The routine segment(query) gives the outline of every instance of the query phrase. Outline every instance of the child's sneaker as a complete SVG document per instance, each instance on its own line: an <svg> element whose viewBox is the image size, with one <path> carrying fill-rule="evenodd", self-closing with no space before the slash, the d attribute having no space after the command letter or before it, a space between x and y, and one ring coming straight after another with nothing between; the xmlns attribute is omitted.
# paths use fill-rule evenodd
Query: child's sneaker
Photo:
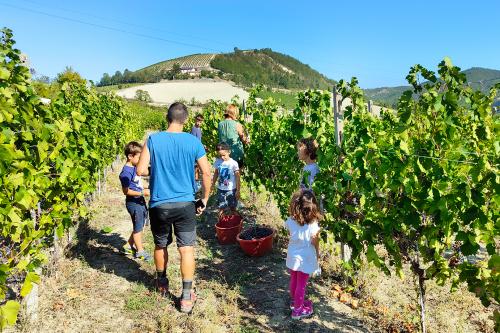
<svg viewBox="0 0 500 333"><path fill-rule="evenodd" d="M143 250L143 251L136 252L134 256L137 259L143 260L149 262L153 261L152 260L152 258L147 252Z"/></svg>
<svg viewBox="0 0 500 333"><path fill-rule="evenodd" d="M123 245L123 246L120 250L120 252L126 255L134 255L135 257L136 252L135 248L133 248L128 242Z"/></svg>
<svg viewBox="0 0 500 333"><path fill-rule="evenodd" d="M297 309L294 309L292 312L291 318L295 320L299 320L310 316L313 314L313 309L312 307L308 307L304 305L304 306L301 307Z"/></svg>
<svg viewBox="0 0 500 333"><path fill-rule="evenodd" d="M168 293L169 286L169 282L168 278L164 277L160 277L155 279L155 287L158 292L163 296L166 296Z"/></svg>
<svg viewBox="0 0 500 333"><path fill-rule="evenodd" d="M303 306L310 307L312 308L312 301L310 300L304 300ZM294 300L290 301L290 310L294 310L294 301L292 301Z"/></svg>

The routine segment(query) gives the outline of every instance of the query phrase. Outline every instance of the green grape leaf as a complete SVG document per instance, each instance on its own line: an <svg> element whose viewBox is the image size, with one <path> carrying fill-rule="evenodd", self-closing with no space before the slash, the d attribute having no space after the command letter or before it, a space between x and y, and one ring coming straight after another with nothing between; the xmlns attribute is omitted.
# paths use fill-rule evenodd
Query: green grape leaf
<svg viewBox="0 0 500 333"><path fill-rule="evenodd" d="M31 291L33 287L33 283L39 284L40 282L40 276L37 274L33 272L28 272L26 276L25 280L20 291L20 295L23 297L27 296Z"/></svg>
<svg viewBox="0 0 500 333"><path fill-rule="evenodd" d="M8 300L5 304L0 306L0 329L3 329L8 326L11 326L15 324L17 320L17 316L20 308L20 304L17 302L12 300Z"/></svg>

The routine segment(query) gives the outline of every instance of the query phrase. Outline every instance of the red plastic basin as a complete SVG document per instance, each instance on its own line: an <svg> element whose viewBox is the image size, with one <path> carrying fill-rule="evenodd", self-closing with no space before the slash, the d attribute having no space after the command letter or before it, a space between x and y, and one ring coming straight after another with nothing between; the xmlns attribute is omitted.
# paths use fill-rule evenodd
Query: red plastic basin
<svg viewBox="0 0 500 333"><path fill-rule="evenodd" d="M220 244L232 244L236 242L236 236L241 232L243 219L240 215L225 215L220 218L218 222L215 226L217 238Z"/></svg>
<svg viewBox="0 0 500 333"><path fill-rule="evenodd" d="M265 237L257 239L245 240L240 238L241 233L237 235L237 240L240 246L245 253L250 256L261 256L272 250L273 244L273 239L275 234L275 230L271 228L265 227L273 232ZM242 232L245 232L253 227L251 227Z"/></svg>

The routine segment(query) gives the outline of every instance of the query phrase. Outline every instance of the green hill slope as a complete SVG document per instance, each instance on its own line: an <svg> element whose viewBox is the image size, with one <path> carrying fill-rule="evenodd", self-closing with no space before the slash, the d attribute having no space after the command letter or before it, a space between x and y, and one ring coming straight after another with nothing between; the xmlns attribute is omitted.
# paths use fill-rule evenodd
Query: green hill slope
<svg viewBox="0 0 500 333"><path fill-rule="evenodd" d="M334 82L309 66L290 56L274 51L269 48L258 50L240 50L235 47L235 52L222 54L196 54L163 61L132 72L127 69L122 73L118 71L112 76L105 73L98 85L103 86L137 83L157 82L163 79L185 79L195 76L220 77L224 79L231 80L240 85L250 87L256 84L263 84L270 88L299 89L329 89Z"/></svg>
<svg viewBox="0 0 500 333"><path fill-rule="evenodd" d="M487 69L487 68L474 67L463 71L467 77L467 81L469 82L470 86L481 91L486 92L497 83L500 83L500 70Z"/></svg>
<svg viewBox="0 0 500 333"><path fill-rule="evenodd" d="M210 62L217 54L194 54L160 62L135 71L131 71L127 69L122 72L118 71L112 76L107 73L104 73L98 85L103 86L118 85L140 83L149 83L158 82L163 79L171 79L175 78L184 79L188 77L188 75L182 73L182 69L192 68L196 68L198 71L210 69Z"/></svg>
<svg viewBox="0 0 500 333"><path fill-rule="evenodd" d="M486 68L474 67L463 71L466 75L468 84L474 89L486 92L497 83L500 83L500 70L488 69ZM412 88L409 86L398 86L396 87L386 87L370 89L366 89L364 90L366 97L374 101L379 104L390 106L395 106L399 98L405 90Z"/></svg>
<svg viewBox="0 0 500 333"><path fill-rule="evenodd" d="M315 89L328 89L334 82L307 65L290 56L267 49L243 51L237 49L232 53L218 55L212 60L211 65L214 69L220 70L228 78L239 84L246 86L251 86L254 84L262 84L275 88L298 89L314 88Z"/></svg>

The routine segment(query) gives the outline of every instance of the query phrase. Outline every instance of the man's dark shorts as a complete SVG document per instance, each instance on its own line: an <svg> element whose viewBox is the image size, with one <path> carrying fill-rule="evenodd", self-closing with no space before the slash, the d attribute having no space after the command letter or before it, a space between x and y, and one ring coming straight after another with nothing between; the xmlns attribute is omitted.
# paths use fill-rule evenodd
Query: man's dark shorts
<svg viewBox="0 0 500 333"><path fill-rule="evenodd" d="M194 246L196 243L196 212L194 202L176 202L174 203L166 203L150 208L150 221L155 245L159 247L164 248L173 242L172 234L172 230L175 235L177 244L178 247L189 246Z"/></svg>
<svg viewBox="0 0 500 333"><path fill-rule="evenodd" d="M143 230L148 214L146 203L144 197L136 198L127 199L125 204L128 212L131 217L133 225L133 232L136 233L140 232Z"/></svg>

